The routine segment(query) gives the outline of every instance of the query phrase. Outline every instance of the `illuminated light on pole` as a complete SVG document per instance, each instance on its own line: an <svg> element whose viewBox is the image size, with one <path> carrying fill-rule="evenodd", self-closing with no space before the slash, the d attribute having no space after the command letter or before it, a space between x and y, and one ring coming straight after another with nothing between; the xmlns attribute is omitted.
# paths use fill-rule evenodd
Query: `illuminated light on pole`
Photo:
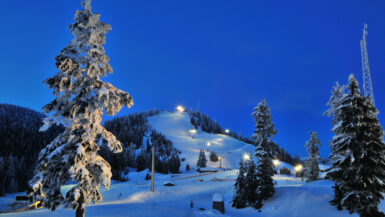
<svg viewBox="0 0 385 217"><path fill-rule="evenodd" d="M205 144L209 147L211 144L212 143L208 142Z"/></svg>
<svg viewBox="0 0 385 217"><path fill-rule="evenodd" d="M303 180L304 177L302 176L304 175L302 171L303 170L303 166L301 164L297 164L299 165L295 166L294 170L295 170L297 178L299 176L301 176L301 180Z"/></svg>
<svg viewBox="0 0 385 217"><path fill-rule="evenodd" d="M219 161L220 165L219 163L219 168L221 168L221 164L222 158L220 157L218 157Z"/></svg>
<svg viewBox="0 0 385 217"><path fill-rule="evenodd" d="M303 167L300 163L299 165L295 166L294 170L297 172L298 172L302 171Z"/></svg>
<svg viewBox="0 0 385 217"><path fill-rule="evenodd" d="M225 129L225 133L228 134L230 132L229 129Z"/></svg>
<svg viewBox="0 0 385 217"><path fill-rule="evenodd" d="M183 106L179 105L176 107L176 110L179 112L184 112L185 110L185 108Z"/></svg>
<svg viewBox="0 0 385 217"><path fill-rule="evenodd" d="M197 130L195 129L191 129L188 131L192 134L196 134L197 132Z"/></svg>
<svg viewBox="0 0 385 217"><path fill-rule="evenodd" d="M244 160L246 161L250 159L250 155L246 154L244 154Z"/></svg>
<svg viewBox="0 0 385 217"><path fill-rule="evenodd" d="M280 163L281 162L277 159L274 159L273 162L273 164L275 167L279 165Z"/></svg>

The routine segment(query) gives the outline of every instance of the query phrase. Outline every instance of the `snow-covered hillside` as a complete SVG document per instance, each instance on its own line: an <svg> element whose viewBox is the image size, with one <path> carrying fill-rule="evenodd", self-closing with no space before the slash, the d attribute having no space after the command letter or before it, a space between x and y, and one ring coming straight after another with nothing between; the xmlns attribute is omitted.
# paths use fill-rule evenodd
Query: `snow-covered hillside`
<svg viewBox="0 0 385 217"><path fill-rule="evenodd" d="M190 122L190 118L187 112L162 112L159 114L149 118L149 123L155 130L163 134L172 141L175 147L182 152L181 157L187 159L182 164L181 170L185 170L185 163L190 164L191 168L195 168L197 162L200 149L216 152L222 159L222 167L227 168L238 168L239 161L244 154L248 154L254 151L255 147L249 144L247 144L232 137L220 134L209 134L198 129L196 133L193 134L189 131L194 128ZM207 167L218 167L220 162L215 162L215 163L208 161ZM207 159L210 153L206 152Z"/></svg>
<svg viewBox="0 0 385 217"><path fill-rule="evenodd" d="M171 216L180 217L252 217L256 216L267 217L357 217L356 213L351 215L346 211L339 211L328 203L333 196L332 182L325 180L308 183L303 182L300 178L278 175L274 176L276 194L266 202L260 212L252 208L234 209L231 205L233 194L233 187L237 174L238 163L242 156L254 151L253 146L237 140L227 135L211 134L198 130L196 134L191 134L192 127L188 113L182 112L164 112L149 118L149 124L157 131L163 134L172 141L175 147L182 152L180 157L187 159L182 163L181 174L155 174L155 193L150 192L150 181L145 179L148 169L137 173L133 168L128 174L129 182L113 183L108 191L102 188L103 200L102 204L92 204L86 207L86 217L167 217ZM199 173L195 170L200 149L215 151L223 159L222 166L226 168L236 168L231 170L215 172ZM76 216L74 211L61 208L54 212L44 209L33 210L25 212L0 214L0 216L19 217L49 217L53 216L68 217ZM212 198L217 192L223 196L225 204L225 214L223 215L212 209ZM0 199L0 208L13 200L15 194ZM215 168L219 167L219 162L214 163L208 161L208 167ZM185 171L185 166L188 162L192 166L192 171ZM285 167L293 169L291 165L281 162L279 167ZM63 194L70 189L71 185L62 186ZM169 187L162 185L166 182L172 182L176 185ZM381 208L385 208L384 203Z"/></svg>

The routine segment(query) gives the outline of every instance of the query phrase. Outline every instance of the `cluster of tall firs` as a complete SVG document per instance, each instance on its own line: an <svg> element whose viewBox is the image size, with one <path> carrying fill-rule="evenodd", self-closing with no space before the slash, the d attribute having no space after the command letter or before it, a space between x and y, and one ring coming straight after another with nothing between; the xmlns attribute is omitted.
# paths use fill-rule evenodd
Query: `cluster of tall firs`
<svg viewBox="0 0 385 217"><path fill-rule="evenodd" d="M332 165L327 175L331 180L335 182L334 189L334 197L331 203L339 209L345 208L351 213L357 213L362 217L381 217L385 216L378 208L380 202L383 198L383 193L385 193L385 145L383 141L384 132L377 118L378 111L372 103L369 97L364 97L361 95L358 83L352 74L350 75L347 87L338 85L334 87L329 103L330 109L325 113L334 117L332 120L333 125L332 132L335 134L330 142L331 152L330 157L332 161Z"/></svg>
<svg viewBox="0 0 385 217"><path fill-rule="evenodd" d="M270 110L265 100L262 100L254 110L252 114L255 120L255 126L256 128L252 137L256 146L255 155L258 160L257 166L251 158L245 162L241 161L238 176L234 186L235 192L232 202L232 206L237 208L252 207L259 209L263 206L263 202L273 196L275 192L274 184L272 177L274 174L273 158L277 157L277 153L275 151L276 144L272 139L277 132L272 121Z"/></svg>
<svg viewBox="0 0 385 217"><path fill-rule="evenodd" d="M54 125L48 130L44 132L39 132L44 115L33 110L13 105L4 104L0 104L0 196L4 196L5 193L11 193L23 191L27 188L28 180L33 177L33 171L37 163L38 155L42 148L56 137L59 133L63 132L63 127L61 126Z"/></svg>

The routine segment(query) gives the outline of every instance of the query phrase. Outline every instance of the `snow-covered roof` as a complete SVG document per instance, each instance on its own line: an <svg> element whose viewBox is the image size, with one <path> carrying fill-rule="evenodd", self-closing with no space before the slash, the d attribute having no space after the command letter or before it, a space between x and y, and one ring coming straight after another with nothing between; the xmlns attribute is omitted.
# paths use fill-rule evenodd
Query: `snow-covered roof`
<svg viewBox="0 0 385 217"><path fill-rule="evenodd" d="M217 193L215 193L213 197L213 201L218 202L223 202L224 200L223 201L223 196L221 194Z"/></svg>

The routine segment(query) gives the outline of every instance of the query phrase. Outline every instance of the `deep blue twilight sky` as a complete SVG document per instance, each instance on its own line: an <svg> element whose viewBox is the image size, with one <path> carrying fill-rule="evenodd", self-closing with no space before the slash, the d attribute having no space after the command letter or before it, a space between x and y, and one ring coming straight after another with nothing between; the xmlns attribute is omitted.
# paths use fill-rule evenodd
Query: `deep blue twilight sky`
<svg viewBox="0 0 385 217"><path fill-rule="evenodd" d="M135 105L130 109L123 109L118 115L157 108L172 110L179 104L195 109L199 98L201 111L209 115L223 126L249 137L254 129L253 120L250 115L254 107L265 97L271 108L274 122L278 131L275 141L291 152L307 156L303 145L308 139L310 130L318 131L323 146L320 152L322 157L328 157L331 123L330 118L323 116L331 89L335 82L346 83L349 74L353 72L362 84L360 50L363 22L368 22L368 50L376 103L380 113L380 122L385 126L385 92L383 86L385 82L385 0L346 0L342 1L328 0L307 1L203 0L192 1L164 0L131 1L127 0L93 0L93 11L101 13L101 20L112 25L112 30L107 36L106 51L115 72L106 79L116 86L132 94ZM8 1L2 0L0 10L1 41L0 64L0 103L14 104L38 110L53 98L52 92L41 82L56 73L54 58L72 38L67 27L73 20L74 11L81 8L80 0L32 0Z"/></svg>

